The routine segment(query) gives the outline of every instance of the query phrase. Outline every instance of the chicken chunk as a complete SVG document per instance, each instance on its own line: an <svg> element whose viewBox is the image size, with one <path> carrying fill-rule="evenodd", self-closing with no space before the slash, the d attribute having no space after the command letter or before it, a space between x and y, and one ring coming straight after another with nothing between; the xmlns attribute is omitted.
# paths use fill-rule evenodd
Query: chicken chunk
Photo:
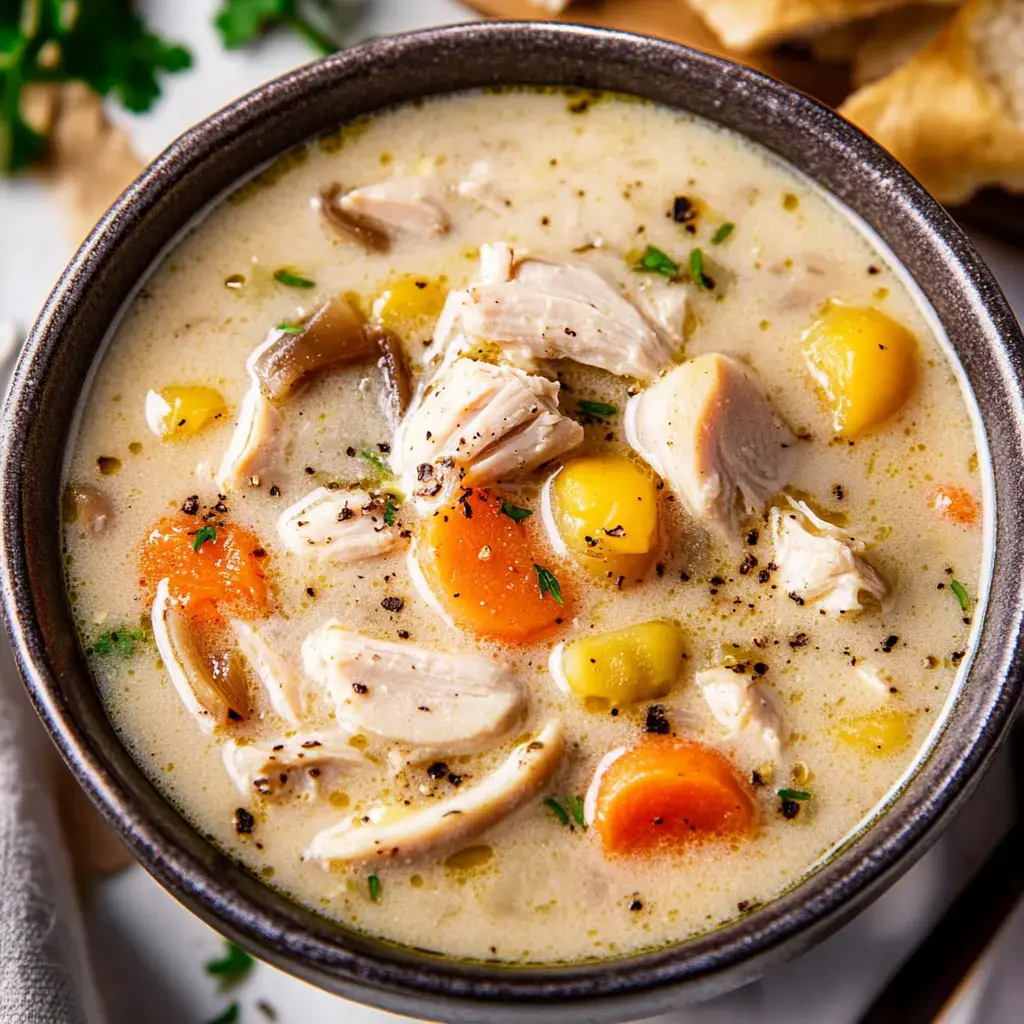
<svg viewBox="0 0 1024 1024"><path fill-rule="evenodd" d="M244 743L230 740L224 744L222 756L226 771L243 797L275 798L299 792L333 788L339 777L372 766L366 757L350 744L351 736L336 729L293 734L262 742Z"/></svg>
<svg viewBox="0 0 1024 1024"><path fill-rule="evenodd" d="M770 521L775 552L773 560L777 567L776 582L784 590L834 616L838 616L863 610L862 597L866 593L881 602L889 590L881 576L859 556L865 551L865 544L817 516L805 503L788 499L789 509L772 508Z"/></svg>
<svg viewBox="0 0 1024 1024"><path fill-rule="evenodd" d="M473 840L540 792L561 763L565 746L562 723L551 719L535 738L519 745L502 765L477 785L459 791L455 796L435 801L419 809L375 822L365 822L352 816L314 836L306 856L318 862L325 868L342 863L377 863L381 861L408 861L427 854L436 854Z"/></svg>
<svg viewBox="0 0 1024 1024"><path fill-rule="evenodd" d="M461 358L441 373L406 416L392 443L392 468L401 475L403 489L424 501L443 501L453 483L481 485L523 473L575 447L583 440L583 427L558 411L559 385L540 376L531 376L518 369Z"/></svg>
<svg viewBox="0 0 1024 1024"><path fill-rule="evenodd" d="M238 618L230 623L240 649L248 662L254 674L263 686L272 708L282 719L291 724L298 724L302 714L302 686L298 675L252 626Z"/></svg>
<svg viewBox="0 0 1024 1024"><path fill-rule="evenodd" d="M284 445L283 418L263 392L258 381L253 377L240 405L236 426L216 476L216 483L225 495L237 487L255 481L257 485L260 477L276 468L282 455Z"/></svg>
<svg viewBox="0 0 1024 1024"><path fill-rule="evenodd" d="M382 555L404 542L400 529L394 522L390 525L386 522L388 498L372 497L362 489L334 490L320 486L283 511L277 522L277 532L285 548L294 554L304 557L344 564Z"/></svg>
<svg viewBox="0 0 1024 1024"><path fill-rule="evenodd" d="M789 731L778 694L767 684L751 680L744 674L739 674L729 667L720 666L697 672L696 681L713 716L727 731L731 738L745 732L755 737L774 758L778 758L789 737Z"/></svg>
<svg viewBox="0 0 1024 1024"><path fill-rule="evenodd" d="M363 730L406 745L452 754L474 752L492 745L521 722L526 706L526 691L511 669L500 661L477 656L427 650L412 645L378 640L349 631L337 620L331 620L308 636L303 644L304 671L332 694L339 723L352 731Z"/></svg>
<svg viewBox="0 0 1024 1024"><path fill-rule="evenodd" d="M425 180L420 178L396 178L351 190L336 201L340 209L356 217L369 220L390 233L405 233L421 237L444 235L450 228L450 217L432 194Z"/></svg>
<svg viewBox="0 0 1024 1024"><path fill-rule="evenodd" d="M767 501L788 483L794 438L788 429L775 417L756 380L737 361L719 354L706 354L678 366L628 403L624 425L628 442L667 481L695 517L727 533L737 531L737 505L752 515L761 511Z"/></svg>

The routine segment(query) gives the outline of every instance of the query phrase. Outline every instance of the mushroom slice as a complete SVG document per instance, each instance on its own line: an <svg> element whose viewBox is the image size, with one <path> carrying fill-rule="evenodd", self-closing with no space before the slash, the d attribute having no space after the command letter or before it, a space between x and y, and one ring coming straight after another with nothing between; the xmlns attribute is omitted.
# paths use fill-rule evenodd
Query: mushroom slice
<svg viewBox="0 0 1024 1024"><path fill-rule="evenodd" d="M377 365L382 376L383 386L380 397L380 406L391 429L396 429L408 406L412 396L411 377L404 349L398 338L381 327L371 328L370 333L377 347L378 356Z"/></svg>
<svg viewBox="0 0 1024 1024"><path fill-rule="evenodd" d="M556 719L547 722L536 738L518 745L505 762L476 786L462 790L453 797L433 802L425 807L380 823L366 823L350 818L317 834L313 839L306 856L317 861L325 868L342 863L374 863L386 860L407 861L426 854L435 854L474 839L533 797L542 789L561 763L565 745L562 723Z"/></svg>
<svg viewBox="0 0 1024 1024"><path fill-rule="evenodd" d="M216 481L219 488L226 494L240 484L248 483L258 485L259 477L276 467L281 457L284 442L283 419L264 394L258 381L254 377L249 388L242 400L235 429L218 471Z"/></svg>
<svg viewBox="0 0 1024 1024"><path fill-rule="evenodd" d="M246 717L249 709L248 693L244 680L229 662L219 665L211 665L200 651L187 615L170 596L168 578L159 582L152 610L152 622L157 649L175 688L188 711L205 731L209 732L232 721Z"/></svg>
<svg viewBox="0 0 1024 1024"><path fill-rule="evenodd" d="M339 203L344 191L341 185L334 183L322 192L314 204L319 206L320 211L326 221L342 236L356 241L371 253L387 253L390 249L391 239L387 233L368 219L344 209Z"/></svg>
<svg viewBox="0 0 1024 1024"><path fill-rule="evenodd" d="M87 534L99 535L105 532L113 517L113 511L108 498L100 489L88 483L69 481L65 487L62 498L62 519L65 524L80 524Z"/></svg>
<svg viewBox="0 0 1024 1024"><path fill-rule="evenodd" d="M450 219L447 213L431 194L424 180L419 178L397 178L350 190L336 201L337 208L348 215L370 223L388 234L403 233L424 237L443 235L450 229Z"/></svg>
<svg viewBox="0 0 1024 1024"><path fill-rule="evenodd" d="M422 500L441 501L453 481L469 486L504 480L532 469L580 444L584 428L558 411L559 384L508 366L497 366L461 357L435 378L423 398L408 413L392 442L392 468L401 475L404 489Z"/></svg>
<svg viewBox="0 0 1024 1024"><path fill-rule="evenodd" d="M319 309L302 327L298 334L276 330L267 342L259 347L249 361L250 369L260 383L265 395L275 403L287 398L312 375L331 366L351 365L372 360L380 356L380 345L374 334L368 331L362 314L343 298L334 298Z"/></svg>
<svg viewBox="0 0 1024 1024"><path fill-rule="evenodd" d="M806 504L787 497L791 509L772 508L770 520L775 551L773 560L777 568L776 582L784 591L794 594L805 602L817 604L826 614L837 616L862 610L861 596L866 593L881 602L889 591L885 581L860 555L865 549L865 544L817 516Z"/></svg>
<svg viewBox="0 0 1024 1024"><path fill-rule="evenodd" d="M274 798L299 791L333 787L338 777L368 767L371 762L350 744L351 736L337 730L304 732L268 741L245 743L230 740L224 744L222 756L226 772L244 797L251 797L255 794L265 798Z"/></svg>
<svg viewBox="0 0 1024 1024"><path fill-rule="evenodd" d="M751 514L760 513L766 502L789 482L793 435L774 415L756 380L741 364L721 354L711 352L676 367L628 403L625 418L626 439L673 488L694 516L728 533L737 530L737 504Z"/></svg>
<svg viewBox="0 0 1024 1024"><path fill-rule="evenodd" d="M288 508L280 515L277 525L278 534L287 550L297 555L344 564L382 555L404 542L399 527L386 522L388 498L372 496L360 489L336 490L320 487L305 496Z"/></svg>
<svg viewBox="0 0 1024 1024"><path fill-rule="evenodd" d="M255 675L264 687L273 710L283 719L292 724L299 724L302 712L302 689L299 677L291 668L248 623L235 618L230 624L240 648Z"/></svg>
<svg viewBox="0 0 1024 1024"><path fill-rule="evenodd" d="M348 630L335 618L308 635L302 646L304 669L310 677L328 689L334 700L339 724L354 731L361 730L414 747L424 747L453 754L473 752L491 746L518 724L526 708L526 691L508 665L493 658L426 650L412 645L376 640Z"/></svg>
<svg viewBox="0 0 1024 1024"><path fill-rule="evenodd" d="M734 737L745 731L754 735L768 750L777 759L789 738L789 729L785 719L780 698L773 688L764 683L751 681L728 666L720 666L697 672L696 681L714 718Z"/></svg>

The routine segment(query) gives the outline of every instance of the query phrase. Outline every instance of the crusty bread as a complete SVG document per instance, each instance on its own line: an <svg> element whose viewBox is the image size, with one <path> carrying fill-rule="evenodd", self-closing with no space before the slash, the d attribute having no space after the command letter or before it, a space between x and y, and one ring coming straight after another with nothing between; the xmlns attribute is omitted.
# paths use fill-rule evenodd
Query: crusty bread
<svg viewBox="0 0 1024 1024"><path fill-rule="evenodd" d="M727 47L740 52L747 52L795 37L807 37L856 19L866 18L923 0L689 0L690 5L702 16ZM944 5L955 4L959 0L924 0L924 2Z"/></svg>
<svg viewBox="0 0 1024 1024"><path fill-rule="evenodd" d="M856 89L887 76L909 60L931 42L955 14L953 7L937 6L913 6L890 12L863 24L865 31L852 56L852 81Z"/></svg>
<svg viewBox="0 0 1024 1024"><path fill-rule="evenodd" d="M996 184L1015 192L1024 192L1024 4L1019 0L969 0L937 38L904 65L882 79L852 94L840 111L862 127L906 165L938 199L947 203L963 202L978 188Z"/></svg>

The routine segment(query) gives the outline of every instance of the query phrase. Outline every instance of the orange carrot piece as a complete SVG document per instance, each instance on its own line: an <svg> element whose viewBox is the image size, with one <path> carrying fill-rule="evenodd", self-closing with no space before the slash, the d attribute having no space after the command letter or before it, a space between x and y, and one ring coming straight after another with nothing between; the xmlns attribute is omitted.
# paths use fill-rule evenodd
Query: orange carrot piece
<svg viewBox="0 0 1024 1024"><path fill-rule="evenodd" d="M181 601L190 615L211 625L220 624L226 617L257 618L265 612L270 597L263 564L267 557L256 535L240 526L231 523L214 527L217 537L205 540L195 551L196 534L206 525L200 518L184 515L164 517L156 523L143 543L140 558L140 583L151 600L161 579L169 578L171 596Z"/></svg>
<svg viewBox="0 0 1024 1024"><path fill-rule="evenodd" d="M965 528L974 526L977 520L979 512L978 502L971 493L964 488L956 485L945 485L934 491L931 500L931 507L936 510L943 519Z"/></svg>
<svg viewBox="0 0 1024 1024"><path fill-rule="evenodd" d="M594 824L608 852L629 854L679 846L704 836L749 833L754 827L756 805L726 758L700 744L652 734L613 762L606 770L599 784Z"/></svg>
<svg viewBox="0 0 1024 1024"><path fill-rule="evenodd" d="M501 511L502 500L487 490L470 489L454 505L442 509L425 521L418 540L421 570L430 589L455 624L484 636L520 642L535 639L572 617L572 597L564 575L557 578L562 604L549 592L541 592L536 565L551 566L551 560L534 535L535 527L531 520L518 523Z"/></svg>

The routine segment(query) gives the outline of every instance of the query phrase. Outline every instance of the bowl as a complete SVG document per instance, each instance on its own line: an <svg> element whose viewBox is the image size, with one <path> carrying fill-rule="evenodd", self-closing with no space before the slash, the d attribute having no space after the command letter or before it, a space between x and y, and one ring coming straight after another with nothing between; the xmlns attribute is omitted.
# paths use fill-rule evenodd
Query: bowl
<svg viewBox="0 0 1024 1024"><path fill-rule="evenodd" d="M1024 611L1024 534L1019 525L1024 457L1020 335L1015 319L979 256L952 220L899 165L852 125L806 96L745 67L667 42L569 25L494 22L457 26L374 41L311 64L263 86L185 133L128 188L81 247L48 300L21 356L5 406L0 452L3 608L22 674L36 709L79 782L143 865L196 914L262 958L325 989L380 1008L446 1022L623 1021L713 996L749 980L816 943L866 904L918 858L970 792L1007 729L1022 686L1015 664ZM515 966L448 959L346 930L285 899L220 853L167 802L130 759L105 716L79 646L64 586L58 509L63 454L76 406L105 337L146 270L200 211L257 169L295 145L356 116L432 93L510 84L557 84L633 93L723 124L773 151L835 196L873 231L917 284L949 337L951 355L983 427L979 455L985 482L990 550L975 625L975 646L964 676L920 759L865 826L796 887L740 919L679 944L615 960L556 966Z"/></svg>

